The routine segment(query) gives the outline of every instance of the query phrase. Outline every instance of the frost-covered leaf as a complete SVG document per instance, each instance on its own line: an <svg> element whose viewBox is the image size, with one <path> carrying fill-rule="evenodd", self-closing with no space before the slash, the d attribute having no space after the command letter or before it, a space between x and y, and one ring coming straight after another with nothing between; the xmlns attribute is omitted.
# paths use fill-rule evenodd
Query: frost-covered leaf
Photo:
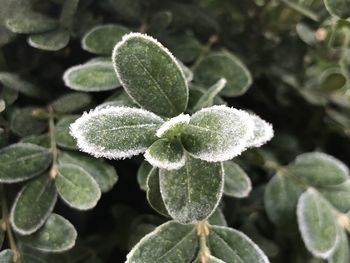
<svg viewBox="0 0 350 263"><path fill-rule="evenodd" d="M160 169L160 190L167 210L172 218L182 223L187 223L202 220L207 218L213 213L221 198L223 189L223 171L221 163L210 163L187 156L185 166L178 170L170 170Z"/></svg>
<svg viewBox="0 0 350 263"><path fill-rule="evenodd" d="M21 241L28 246L44 252L62 252L68 250L74 246L77 237L77 233L73 225L67 220L60 216L56 214L52 214L41 229L33 235L21 237Z"/></svg>
<svg viewBox="0 0 350 263"><path fill-rule="evenodd" d="M170 119L163 123L163 124L157 131L156 135L160 138L172 138L181 133L185 126L189 123L190 119L190 116L186 114L181 114L177 116Z"/></svg>
<svg viewBox="0 0 350 263"><path fill-rule="evenodd" d="M170 170L179 169L185 165L185 152L179 140L175 138L176 139L160 139L153 143L146 151L144 155L145 159L152 165L159 168L164 169Z"/></svg>
<svg viewBox="0 0 350 263"><path fill-rule="evenodd" d="M116 43L122 40L122 36L130 32L130 30L122 26L113 24L107 24L103 25L96 26L86 33L82 40L82 48L87 51L97 54L109 55L111 54Z"/></svg>
<svg viewBox="0 0 350 263"><path fill-rule="evenodd" d="M114 167L106 162L105 160L101 159L94 158L88 155L80 153L74 152L61 152L58 159L59 163L64 164L74 164L82 168L92 176L98 184L102 192L107 192L116 184L118 180L118 176L116 172Z"/></svg>
<svg viewBox="0 0 350 263"><path fill-rule="evenodd" d="M306 247L314 256L326 259L332 255L336 248L338 232L337 227L336 217L332 207L316 190L310 188L300 196L297 208L297 215L300 232Z"/></svg>
<svg viewBox="0 0 350 263"><path fill-rule="evenodd" d="M159 213L165 216L169 216L168 211L167 211L163 200L160 192L159 171L158 169L154 167L149 173L146 183L147 185L147 199L152 208L156 210Z"/></svg>
<svg viewBox="0 0 350 263"><path fill-rule="evenodd" d="M55 112L60 113L70 113L78 111L85 108L90 105L92 101L92 96L91 98L90 94L79 92L72 92L64 95L55 100L51 105Z"/></svg>
<svg viewBox="0 0 350 263"><path fill-rule="evenodd" d="M195 71L195 77L198 82L207 85L212 85L221 78L225 78L227 81L226 87L222 90L221 94L225 96L232 97L241 95L245 93L252 83L252 77L249 71L243 63L236 57L232 54L228 52L213 52L203 58L198 66Z"/></svg>
<svg viewBox="0 0 350 263"><path fill-rule="evenodd" d="M206 161L213 162L230 160L245 150L247 146L247 142L253 134L254 124L249 114L243 111L223 106L215 106L203 109L192 116L188 125L186 126L181 135L182 142L186 150L195 157Z"/></svg>
<svg viewBox="0 0 350 263"><path fill-rule="evenodd" d="M10 249L6 249L0 252L0 262L3 263L13 263L13 259L14 255L13 251Z"/></svg>
<svg viewBox="0 0 350 263"><path fill-rule="evenodd" d="M190 262L190 260L194 258L198 245L198 238L193 225L184 225L171 221L158 227L152 232L144 237L129 253L127 257L126 263L143 263L166 262Z"/></svg>
<svg viewBox="0 0 350 263"><path fill-rule="evenodd" d="M76 138L80 149L97 157L106 157L111 159L126 158L139 154L145 151L153 142L157 140L156 132L163 122L161 118L150 112L141 109L122 107L110 107L99 110L95 110L85 114L71 125L71 134Z"/></svg>
<svg viewBox="0 0 350 263"><path fill-rule="evenodd" d="M328 263L346 263L350 262L350 255L348 238L345 231L342 229L338 228L338 235L339 239L337 242L337 244L334 252L332 256L329 258Z"/></svg>
<svg viewBox="0 0 350 263"><path fill-rule="evenodd" d="M70 88L74 90L88 92L96 92L110 90L114 89L120 86L120 83L116 76L111 62L93 62L75 66L74 66L65 71L63 78L65 85Z"/></svg>
<svg viewBox="0 0 350 263"><path fill-rule="evenodd" d="M70 39L70 34L68 30L59 28L55 30L47 32L37 34L33 34L28 37L28 44L33 47L39 49L49 51L56 51L66 47Z"/></svg>
<svg viewBox="0 0 350 263"><path fill-rule="evenodd" d="M350 17L350 1L348 0L324 0L325 5L330 14L336 17L342 18L346 19L346 18Z"/></svg>
<svg viewBox="0 0 350 263"><path fill-rule="evenodd" d="M227 222L224 215L222 211L219 207L217 207L213 214L208 218L208 222L212 225L225 226L227 226Z"/></svg>
<svg viewBox="0 0 350 263"><path fill-rule="evenodd" d="M341 184L334 186L327 187L323 187L317 190L322 194L322 196L326 199L336 208L340 211L344 213L350 211L350 180L347 180L347 181Z"/></svg>
<svg viewBox="0 0 350 263"><path fill-rule="evenodd" d="M70 125L76 121L77 120L77 116L65 116L58 121L55 127L55 137L57 145L64 148L69 149L76 150L77 148L77 143L73 136L70 133Z"/></svg>
<svg viewBox="0 0 350 263"><path fill-rule="evenodd" d="M97 203L101 196L101 191L97 183L87 171L77 165L64 163L58 165L58 173L55 180L56 185L58 193L65 203L74 208L81 210L87 210L93 208Z"/></svg>
<svg viewBox="0 0 350 263"><path fill-rule="evenodd" d="M259 147L266 143L267 141L271 140L274 134L274 132L271 124L268 123L256 115L251 114L250 116L254 122L254 128L253 135L248 141L248 147Z"/></svg>
<svg viewBox="0 0 350 263"><path fill-rule="evenodd" d="M24 107L26 108L16 109L11 116L10 123L10 127L13 132L17 135L21 137L23 137L31 135L38 135L42 133L46 128L47 130L47 124L48 124L47 120L38 118L34 116L35 107Z"/></svg>
<svg viewBox="0 0 350 263"><path fill-rule="evenodd" d="M28 235L33 233L39 229L45 222L51 213L53 209L57 199L57 194L54 182L52 178L51 178L46 174L42 176L31 181L25 185L19 193L12 207L11 216L10 220L14 230L22 235ZM34 201L35 205L32 205Z"/></svg>
<svg viewBox="0 0 350 263"><path fill-rule="evenodd" d="M120 81L127 92L138 105L159 115L167 117L174 117L186 110L188 99L188 86L184 75L179 64L170 52L157 41L151 37L138 33L132 33L123 37L123 40L118 43L115 47L112 56L114 67Z"/></svg>
<svg viewBox="0 0 350 263"><path fill-rule="evenodd" d="M139 167L139 168L137 172L137 179L140 189L144 191L147 191L147 179L149 175L152 170L153 167L147 161L143 161Z"/></svg>
<svg viewBox="0 0 350 263"><path fill-rule="evenodd" d="M242 262L247 263L269 263L268 259L258 246L249 238L241 232L230 228L217 226L211 226L209 230L208 242L208 246L212 255L225 262L230 263Z"/></svg>
<svg viewBox="0 0 350 263"><path fill-rule="evenodd" d="M224 171L224 194L230 196L238 198L243 198L248 196L252 189L252 184L247 174L237 164L231 161L227 161L223 163Z"/></svg>
<svg viewBox="0 0 350 263"><path fill-rule="evenodd" d="M17 143L9 146L0 150L0 183L14 183L26 180L38 175L44 172L49 166L51 162L51 157L50 153L47 149L33 144L25 143Z"/></svg>

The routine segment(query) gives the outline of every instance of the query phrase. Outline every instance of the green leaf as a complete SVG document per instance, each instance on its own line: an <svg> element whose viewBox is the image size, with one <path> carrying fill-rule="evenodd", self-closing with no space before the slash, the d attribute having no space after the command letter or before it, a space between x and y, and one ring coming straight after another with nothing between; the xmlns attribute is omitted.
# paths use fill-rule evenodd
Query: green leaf
<svg viewBox="0 0 350 263"><path fill-rule="evenodd" d="M195 157L206 161L213 162L230 160L245 150L247 145L247 142L251 137L253 133L254 124L249 114L243 111L223 106L215 106L203 109L192 116L189 123L185 128L181 136L182 142L184 147L189 153Z"/></svg>
<svg viewBox="0 0 350 263"><path fill-rule="evenodd" d="M97 182L93 179L91 175L82 168L77 165L73 164L59 164L57 169L58 173L55 180L56 185L58 193L65 203L74 208L81 210L87 210L95 207L97 203L101 196L101 191Z"/></svg>
<svg viewBox="0 0 350 263"><path fill-rule="evenodd" d="M6 104L4 100L0 99L0 113L4 111L6 108Z"/></svg>
<svg viewBox="0 0 350 263"><path fill-rule="evenodd" d="M271 124L268 123L262 119L258 116L253 114L250 114L251 119L253 120L254 124L253 136L248 140L247 146L250 147L259 147L266 143L267 141L271 140L274 135L274 132Z"/></svg>
<svg viewBox="0 0 350 263"><path fill-rule="evenodd" d="M225 262L217 258L210 255L209 255L207 259L206 263L225 263ZM196 259L196 260L191 263L202 263L201 259L199 258Z"/></svg>
<svg viewBox="0 0 350 263"><path fill-rule="evenodd" d="M41 146L45 148L50 148L50 138L49 134L43 134L41 135L33 135L22 138L20 142L25 143L29 143Z"/></svg>
<svg viewBox="0 0 350 263"><path fill-rule="evenodd" d="M227 161L223 163L224 171L224 194L233 197L239 198L243 198L248 196L252 189L252 184L249 177L248 176L237 164L231 161Z"/></svg>
<svg viewBox="0 0 350 263"><path fill-rule="evenodd" d="M49 151L45 148L33 144L25 143L17 143L9 146L0 150L0 183L14 183L24 181L40 174L44 172L49 166L51 162L51 155Z"/></svg>
<svg viewBox="0 0 350 263"><path fill-rule="evenodd" d="M144 155L145 159L152 165L159 168L169 170L175 170L179 169L185 165L185 152L179 140L175 138L171 140L167 139L160 139L153 143L146 151Z"/></svg>
<svg viewBox="0 0 350 263"><path fill-rule="evenodd" d="M79 148L83 151L91 154L97 157L106 157L111 159L126 158L139 154L145 151L153 142L157 140L156 132L163 122L161 118L150 112L141 109L122 107L110 107L99 110L97 109L89 113L84 115L71 125L71 133L77 140Z"/></svg>
<svg viewBox="0 0 350 263"><path fill-rule="evenodd" d="M66 94L62 96L57 99L51 104L55 112L60 113L72 113L80 110L85 108L90 105L92 101L92 96L91 98L90 94L79 92L72 92Z"/></svg>
<svg viewBox="0 0 350 263"><path fill-rule="evenodd" d="M188 124L190 120L190 116L186 114L181 114L177 116L170 119L163 123L163 124L157 131L156 135L160 138L172 138L181 133L186 125Z"/></svg>
<svg viewBox="0 0 350 263"><path fill-rule="evenodd" d="M3 263L13 263L13 260L14 254L11 249L6 249L0 252L0 262Z"/></svg>
<svg viewBox="0 0 350 263"><path fill-rule="evenodd" d="M227 81L226 87L222 90L221 94L225 96L232 97L238 96L244 94L248 89L252 83L252 77L249 71L243 63L236 57L232 54L228 52L213 52L208 55L201 60L199 64L194 73L195 75L195 79L200 83L206 85L212 85L221 78L225 78Z"/></svg>
<svg viewBox="0 0 350 263"><path fill-rule="evenodd" d="M61 49L67 46L69 42L70 38L70 34L68 30L59 28L55 30L38 34L34 34L29 36L28 39L28 44L33 47L39 49L49 51L56 51Z"/></svg>
<svg viewBox="0 0 350 263"><path fill-rule="evenodd" d="M348 0L324 0L324 3L326 7L330 14L336 17L345 19L349 17L350 17L350 1Z"/></svg>
<svg viewBox="0 0 350 263"><path fill-rule="evenodd" d="M90 62L84 64L72 67L65 71L63 78L65 85L70 88L74 90L88 92L95 92L111 90L116 88L120 86L120 83L116 76L111 62Z"/></svg>
<svg viewBox="0 0 350 263"><path fill-rule="evenodd" d="M305 23L304 23L301 22L296 25L296 32L301 40L302 40L307 44L311 46L315 46L317 44L317 40L315 35L315 31Z"/></svg>
<svg viewBox="0 0 350 263"><path fill-rule="evenodd" d="M217 207L213 214L208 218L208 222L212 225L225 226L227 226L227 222L222 211L219 207Z"/></svg>
<svg viewBox="0 0 350 263"><path fill-rule="evenodd" d="M192 82L190 85L189 95L190 94L189 98L188 107L188 112L192 113L196 113L195 112L193 109L196 105L197 103L200 99L208 90L204 88L197 85L194 85ZM213 105L227 105L227 101L226 103L220 96L215 96L213 100Z"/></svg>
<svg viewBox="0 0 350 263"><path fill-rule="evenodd" d="M85 154L74 152L60 152L58 160L60 164L74 164L81 167L87 172L88 172L91 177L93 177L98 184L102 192L107 192L116 184L118 180L118 176L116 172L114 167L106 162L105 160L101 159L97 159Z"/></svg>
<svg viewBox="0 0 350 263"><path fill-rule="evenodd" d="M127 257L126 263L143 263L166 262L189 262L195 255L198 245L198 238L195 231L194 225L184 225L171 221L158 227L152 232L144 237L129 253Z"/></svg>
<svg viewBox="0 0 350 263"><path fill-rule="evenodd" d="M153 167L146 161L143 161L139 167L138 171L137 172L137 179L140 189L144 191L147 191L147 179L149 175L152 170Z"/></svg>
<svg viewBox="0 0 350 263"><path fill-rule="evenodd" d="M56 214L52 214L41 229L33 235L21 237L21 241L28 246L36 249L41 251L54 253L61 252L71 249L74 245L77 237L77 233L73 225L67 220L60 216Z"/></svg>
<svg viewBox="0 0 350 263"><path fill-rule="evenodd" d="M105 55L109 55L111 54L116 43L122 40L122 36L130 32L130 30L122 26L113 24L106 24L97 26L96 26L86 33L82 40L82 47L83 49L92 53Z"/></svg>
<svg viewBox="0 0 350 263"><path fill-rule="evenodd" d="M322 196L325 198L336 208L342 212L345 213L349 211L350 211L350 180L347 180L347 181L341 184L334 186L327 187L323 187L317 190L322 194Z"/></svg>
<svg viewBox="0 0 350 263"><path fill-rule="evenodd" d="M153 15L149 24L148 31L155 32L160 32L166 29L171 24L173 17L171 12L169 11L161 11L157 12Z"/></svg>
<svg viewBox="0 0 350 263"><path fill-rule="evenodd" d="M298 201L297 212L298 223L302 238L307 248L314 256L326 259L330 257L335 252L337 241L337 225L335 212L329 203L313 188L310 188L302 194Z"/></svg>
<svg viewBox="0 0 350 263"><path fill-rule="evenodd" d="M42 119L35 117L33 113L37 109L34 107L24 107L26 108L16 109L11 116L10 125L11 130L17 135L21 137L23 137L31 135L38 135L40 134L47 129L48 120Z"/></svg>
<svg viewBox="0 0 350 263"><path fill-rule="evenodd" d="M147 186L147 199L151 207L157 211L159 213L165 216L169 216L168 212L166 208L163 200L161 195L160 188L159 176L159 172L157 168L152 168L152 170L150 171L146 182Z"/></svg>
<svg viewBox="0 0 350 263"><path fill-rule="evenodd" d="M219 202L222 195L223 187L223 171L220 163L210 163L187 156L185 166L178 170L170 170L160 169L160 190L167 210L172 218L182 223L187 223L202 220L207 218L213 213Z"/></svg>
<svg viewBox="0 0 350 263"><path fill-rule="evenodd" d="M227 263L245 262L264 263L269 263L268 259L258 246L249 238L241 232L230 228L217 226L211 226L209 231L208 242L208 246L212 255L223 261Z"/></svg>
<svg viewBox="0 0 350 263"><path fill-rule="evenodd" d="M339 239L336 246L335 250L332 256L329 258L328 263L346 263L350 262L350 255L348 238L344 230L339 228L338 229L338 235Z"/></svg>
<svg viewBox="0 0 350 263"><path fill-rule="evenodd" d="M55 137L57 145L64 148L69 149L76 150L77 148L77 143L73 136L70 133L70 125L76 121L77 120L77 116L65 116L58 121L55 127Z"/></svg>
<svg viewBox="0 0 350 263"><path fill-rule="evenodd" d="M122 41L115 46L112 57L115 70L123 86L128 93L138 105L159 115L167 117L174 117L186 110L188 99L188 88L186 80L181 68L171 53L157 41L151 37L138 33L131 33L124 37Z"/></svg>
<svg viewBox="0 0 350 263"><path fill-rule="evenodd" d="M42 176L31 181L25 185L19 193L12 208L11 213L11 223L14 230L22 235L29 235L33 233L39 229L45 222L51 213L56 203L57 198L57 194L55 186L53 179L49 177L50 176L46 174ZM36 203L33 206L33 200Z"/></svg>

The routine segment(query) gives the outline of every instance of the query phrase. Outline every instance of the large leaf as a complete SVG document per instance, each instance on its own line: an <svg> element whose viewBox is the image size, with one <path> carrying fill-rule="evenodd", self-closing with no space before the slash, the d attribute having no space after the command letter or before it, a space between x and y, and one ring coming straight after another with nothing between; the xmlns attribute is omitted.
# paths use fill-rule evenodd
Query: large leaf
<svg viewBox="0 0 350 263"><path fill-rule="evenodd" d="M350 17L350 1L348 0L324 0L325 5L327 9L332 15L337 17L346 19L346 18Z"/></svg>
<svg viewBox="0 0 350 263"><path fill-rule="evenodd" d="M41 227L49 216L53 209L57 199L57 194L55 185L53 179L49 177L49 175L45 174L39 178L35 179L24 186L22 190L19 193L12 208L11 215L11 223L14 230L19 233L23 235L28 235L33 233ZM35 205L32 205L34 201Z"/></svg>
<svg viewBox="0 0 350 263"><path fill-rule="evenodd" d="M227 161L223 163L224 171L224 194L230 196L234 197L239 198L247 197L252 189L252 184L249 177L248 176L238 165L231 161Z"/></svg>
<svg viewBox="0 0 350 263"><path fill-rule="evenodd" d="M91 177L89 173L82 168L76 165L72 164L58 164L58 173L56 177L56 184L57 190L61 198L70 206L77 209L82 210L87 210L93 208L97 203L101 196L101 192L99 187L96 181Z"/></svg>
<svg viewBox="0 0 350 263"><path fill-rule="evenodd" d="M195 231L194 225L184 225L171 221L158 227L151 233L145 236L128 254L126 263L143 263L166 262L190 262L190 260L194 258L198 245L198 238Z"/></svg>
<svg viewBox="0 0 350 263"><path fill-rule="evenodd" d="M166 208L163 200L161 195L160 188L159 175L159 171L158 169L154 167L149 173L146 183L147 183L147 199L152 208L156 210L159 213L165 216L169 216L168 212Z"/></svg>
<svg viewBox="0 0 350 263"><path fill-rule="evenodd" d="M118 43L114 49L112 57L114 66L119 79L127 92L134 100L138 105L159 115L167 117L173 117L185 111L187 106L188 98L188 86L184 75L180 66L170 52L157 41L149 36L137 33L132 33L123 37L122 41Z"/></svg>
<svg viewBox="0 0 350 263"><path fill-rule="evenodd" d="M221 163L210 163L187 156L185 166L178 170L170 170L160 169L160 190L167 210L172 218L182 223L187 223L202 220L207 218L213 213L219 202L222 195L223 187L223 171Z"/></svg>
<svg viewBox="0 0 350 263"><path fill-rule="evenodd" d="M35 48L48 51L56 51L66 47L70 39L70 34L68 30L59 28L55 30L38 34L34 34L29 36L28 41L29 45L30 45Z"/></svg>
<svg viewBox="0 0 350 263"><path fill-rule="evenodd" d="M106 157L111 159L126 158L142 153L157 139L156 132L163 122L161 118L150 112L141 109L122 107L110 107L99 110L97 109L89 113L84 115L71 125L71 134L76 138L80 149L97 157Z"/></svg>
<svg viewBox="0 0 350 263"><path fill-rule="evenodd" d="M51 155L49 151L45 148L33 144L25 143L18 143L9 146L0 150L0 183L13 183L23 181L29 179L42 173L48 168L51 162Z"/></svg>
<svg viewBox="0 0 350 263"><path fill-rule="evenodd" d="M297 209L297 215L299 228L305 245L314 256L323 258L325 259L331 256L335 252L338 236L337 224L335 212L331 206L316 190L310 188L305 192L303 193L299 199Z"/></svg>
<svg viewBox="0 0 350 263"><path fill-rule="evenodd" d="M186 150L195 157L210 162L224 161L229 160L238 155L246 149L248 140L252 137L253 133L254 124L249 114L243 111L223 106L215 106L203 109L192 116L189 123L184 129L183 133L181 135L182 142Z"/></svg>
<svg viewBox="0 0 350 263"><path fill-rule="evenodd" d="M269 261L265 254L261 250L258 246L245 235L241 232L230 228L217 226L211 226L210 229L208 239L208 244L211 254L227 263L234 263L238 262L251 263L268 263Z"/></svg>

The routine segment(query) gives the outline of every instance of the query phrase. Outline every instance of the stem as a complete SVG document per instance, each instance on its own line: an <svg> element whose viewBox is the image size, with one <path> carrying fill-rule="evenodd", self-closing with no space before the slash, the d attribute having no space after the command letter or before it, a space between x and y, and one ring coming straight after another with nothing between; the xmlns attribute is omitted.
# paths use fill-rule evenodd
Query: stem
<svg viewBox="0 0 350 263"><path fill-rule="evenodd" d="M288 6L288 7L301 14L317 22L319 21L319 19L317 15L313 12L312 11L305 8L293 2L289 2L288 0L281 0L281 2Z"/></svg>
<svg viewBox="0 0 350 263"><path fill-rule="evenodd" d="M211 49L212 45L218 41L218 37L217 35L213 35L211 36L210 36L207 43L203 48L201 53L198 57L194 63L191 67L191 69L192 71L196 69L200 62Z"/></svg>
<svg viewBox="0 0 350 263"><path fill-rule="evenodd" d="M57 164L56 166L57 160L57 149L55 135L55 131L54 114L53 109L50 105L48 108L49 114L49 127L50 145L50 150L52 153L52 164L51 168L49 172L50 177L54 179L56 177L57 173Z"/></svg>
<svg viewBox="0 0 350 263"><path fill-rule="evenodd" d="M20 262L20 254L13 234L12 231L9 220L9 213L7 205L5 190L2 184L0 186L1 191L2 211L2 222L1 227L6 231L9 242L10 249L12 250L14 254L13 258L13 262L16 263Z"/></svg>
<svg viewBox="0 0 350 263"><path fill-rule="evenodd" d="M208 248L206 244L206 239L209 234L209 227L208 221L204 220L199 222L196 225L197 235L199 236L200 244L199 254L198 256L201 263L207 263L208 261L209 252Z"/></svg>

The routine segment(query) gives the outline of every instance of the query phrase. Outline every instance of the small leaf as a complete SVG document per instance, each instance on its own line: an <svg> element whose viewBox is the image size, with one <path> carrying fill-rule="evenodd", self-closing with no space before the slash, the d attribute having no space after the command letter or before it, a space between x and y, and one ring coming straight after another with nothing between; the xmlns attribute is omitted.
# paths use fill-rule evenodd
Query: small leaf
<svg viewBox="0 0 350 263"><path fill-rule="evenodd" d="M146 161L143 161L139 167L138 171L137 172L137 179L140 189L144 191L147 191L147 179L149 175L152 170L153 167Z"/></svg>
<svg viewBox="0 0 350 263"><path fill-rule="evenodd" d="M20 140L20 142L25 143L29 143L41 146L45 148L50 148L50 138L49 134L44 134L40 135L34 135L25 137Z"/></svg>
<svg viewBox="0 0 350 263"><path fill-rule="evenodd" d="M63 78L65 85L70 88L74 90L88 92L95 92L111 90L121 86L115 74L112 64L109 62L90 62L92 63L81 64L83 65L74 66L65 71Z"/></svg>
<svg viewBox="0 0 350 263"><path fill-rule="evenodd" d="M67 149L76 150L77 148L77 143L73 136L70 133L70 125L76 121L77 120L77 116L65 116L58 121L55 127L55 136L56 142L59 146Z"/></svg>
<svg viewBox="0 0 350 263"><path fill-rule="evenodd" d="M185 166L178 170L170 170L160 169L160 190L167 210L172 218L182 223L187 223L202 220L207 218L213 213L221 198L223 189L223 171L220 163L210 163L187 156Z"/></svg>
<svg viewBox="0 0 350 263"><path fill-rule="evenodd" d="M178 139L168 140L170 139L160 139L153 143L146 151L144 155L145 159L152 165L159 168L169 170L175 170L179 169L185 165L185 153L183 147Z"/></svg>
<svg viewBox="0 0 350 263"><path fill-rule="evenodd" d="M274 132L271 124L268 123L256 115L252 114L250 116L251 118L254 122L254 128L253 135L248 141L248 147L259 147L266 143L267 141L271 140L274 135Z"/></svg>
<svg viewBox="0 0 350 263"><path fill-rule="evenodd" d="M348 0L324 0L324 3L326 7L330 14L336 17L345 19L349 17L350 17L350 1Z"/></svg>
<svg viewBox="0 0 350 263"><path fill-rule="evenodd" d="M51 31L37 34L33 34L28 37L28 44L33 47L39 49L49 51L56 51L61 49L67 46L70 39L70 35L68 30L64 29L58 29Z"/></svg>
<svg viewBox="0 0 350 263"><path fill-rule="evenodd" d="M122 26L113 24L107 24L96 26L86 33L82 40L82 48L85 50L95 54L109 55L111 54L116 43L122 40L122 36L130 32L130 30Z"/></svg>
<svg viewBox="0 0 350 263"><path fill-rule="evenodd" d="M77 233L73 225L67 220L60 216L56 214L52 214L48 219L43 227L39 231L32 235L28 236L21 237L21 241L28 246L36 249L41 251L54 253L61 252L71 249L74 245L77 237Z"/></svg>
<svg viewBox="0 0 350 263"><path fill-rule="evenodd" d="M222 211L219 207L217 207L213 214L208 218L208 222L212 225L225 226L227 226L227 222Z"/></svg>
<svg viewBox="0 0 350 263"><path fill-rule="evenodd" d="M0 113L4 111L6 108L6 104L4 100L0 99Z"/></svg>
<svg viewBox="0 0 350 263"><path fill-rule="evenodd" d="M115 70L123 86L128 93L138 105L159 115L167 117L175 117L186 110L188 99L188 88L186 80L182 70L177 61L170 52L157 41L151 37L138 33L132 33L123 37L123 40L115 46L112 57Z"/></svg>
<svg viewBox="0 0 350 263"><path fill-rule="evenodd" d="M55 112L60 113L70 113L78 111L85 108L91 104L92 98L89 94L80 92L72 92L66 94L62 96L57 99L51 104Z"/></svg>
<svg viewBox="0 0 350 263"><path fill-rule="evenodd" d="M185 149L193 156L200 159L211 162L224 161L229 160L238 155L246 149L247 142L253 134L254 124L249 114L243 111L223 106L215 106L203 109L192 116L190 121L181 135L182 142Z"/></svg>
<svg viewBox="0 0 350 263"><path fill-rule="evenodd" d="M188 107L187 111L191 113L195 113L196 112L192 109L196 106L197 103L200 99L208 90L204 88L197 85L194 85L192 82L190 85L189 95L190 94L189 98ZM227 105L227 101L226 103L220 96L215 96L213 100L213 105Z"/></svg>
<svg viewBox="0 0 350 263"><path fill-rule="evenodd" d="M172 138L181 133L185 126L189 123L190 119L190 116L186 114L181 114L177 116L170 119L163 123L163 124L157 131L156 135L160 138Z"/></svg>
<svg viewBox="0 0 350 263"><path fill-rule="evenodd" d="M335 250L332 256L329 258L328 263L346 263L350 262L350 255L348 238L344 230L338 227L338 235L339 239L336 246Z"/></svg>
<svg viewBox="0 0 350 263"><path fill-rule="evenodd" d="M236 57L232 54L228 52L213 52L208 55L201 60L199 64L194 73L197 81L202 84L207 85L212 85L221 78L225 78L227 81L226 87L222 90L221 94L225 96L232 97L241 95L245 93L252 83L252 77L249 71L243 63Z"/></svg>
<svg viewBox="0 0 350 263"><path fill-rule="evenodd" d="M195 231L194 225L184 225L171 221L158 227L152 232L144 237L129 253L127 257L126 263L143 263L166 262L189 262L195 255L198 245L198 238Z"/></svg>
<svg viewBox="0 0 350 263"><path fill-rule="evenodd" d="M77 140L79 148L83 151L91 154L97 157L104 157L112 159L125 158L139 154L145 151L157 138L155 134L157 130L163 122L161 118L150 112L141 109L122 107L110 107L99 110L96 110L84 115L71 125L71 133Z"/></svg>
<svg viewBox="0 0 350 263"><path fill-rule="evenodd" d="M40 134L47 129L47 124L48 124L47 120L38 118L33 115L34 112L36 108L34 107L26 107L19 109L15 110L11 116L10 125L12 131L17 135L23 137L31 135L38 135Z"/></svg>
<svg viewBox="0 0 350 263"><path fill-rule="evenodd" d="M241 232L230 228L217 226L211 226L209 232L208 240L208 244L211 254L221 260L228 263L239 262L269 263L268 259L258 246L249 238Z"/></svg>
<svg viewBox="0 0 350 263"><path fill-rule="evenodd" d="M227 161L223 163L224 171L224 194L230 196L238 198L243 198L248 196L252 189L252 184L249 177L248 176L238 165L231 161Z"/></svg>
<svg viewBox="0 0 350 263"><path fill-rule="evenodd" d="M304 192L299 199L297 209L297 215L300 232L304 242L307 248L314 256L326 259L330 257L335 252L337 241L337 223L335 218L335 214L331 205L315 190L311 188Z"/></svg>
<svg viewBox="0 0 350 263"><path fill-rule="evenodd" d="M146 182L147 186L147 199L152 208L156 210L159 213L165 216L169 216L168 211L167 211L163 200L160 192L159 173L158 169L153 167L149 174Z"/></svg>
<svg viewBox="0 0 350 263"><path fill-rule="evenodd" d="M118 176L113 166L109 164L103 159L97 159L85 154L74 152L61 152L58 159L60 164L74 164L81 167L93 177L98 184L102 192L107 192L116 184L118 180Z"/></svg>
<svg viewBox="0 0 350 263"><path fill-rule="evenodd" d="M9 146L0 150L0 183L14 183L24 181L40 174L44 172L49 166L51 162L51 157L50 153L47 149L33 144L25 143L17 143Z"/></svg>
<svg viewBox="0 0 350 263"><path fill-rule="evenodd" d="M0 262L3 263L13 263L13 259L14 255L13 251L10 249L6 249L0 252Z"/></svg>
<svg viewBox="0 0 350 263"><path fill-rule="evenodd" d="M96 181L91 177L89 173L82 168L74 164L59 164L57 169L58 173L55 180L58 193L65 203L74 208L81 210L87 210L95 207L97 203L101 196L101 192L99 187Z"/></svg>
<svg viewBox="0 0 350 263"><path fill-rule="evenodd" d="M22 235L28 235L33 233L39 229L45 222L50 215L56 203L57 198L57 194L54 182L47 174L42 176L31 181L22 188L18 195L12 208L11 215L11 223L14 230ZM33 206L33 200L36 203Z"/></svg>

